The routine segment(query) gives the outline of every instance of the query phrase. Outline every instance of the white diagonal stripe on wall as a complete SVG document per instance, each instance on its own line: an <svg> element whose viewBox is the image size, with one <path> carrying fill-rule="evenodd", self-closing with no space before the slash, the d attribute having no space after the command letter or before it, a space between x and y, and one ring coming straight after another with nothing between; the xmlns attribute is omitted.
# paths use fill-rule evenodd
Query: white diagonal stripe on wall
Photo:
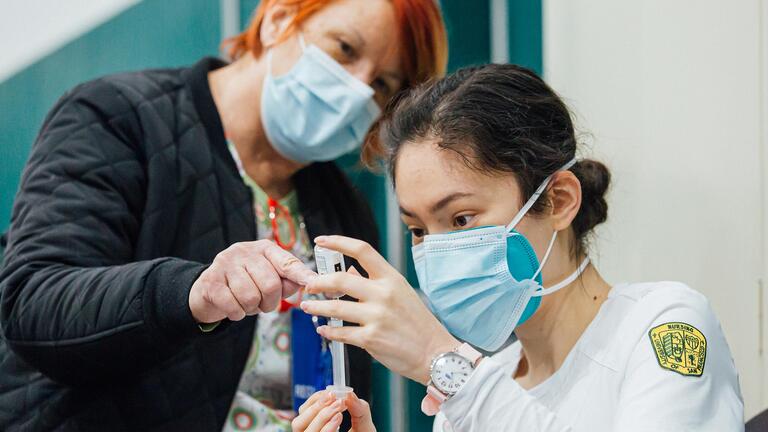
<svg viewBox="0 0 768 432"><path fill-rule="evenodd" d="M0 76L0 82L4 81L16 73L93 28L115 16L129 7L137 4L141 0L26 0L22 1L9 0L0 2Z"/></svg>

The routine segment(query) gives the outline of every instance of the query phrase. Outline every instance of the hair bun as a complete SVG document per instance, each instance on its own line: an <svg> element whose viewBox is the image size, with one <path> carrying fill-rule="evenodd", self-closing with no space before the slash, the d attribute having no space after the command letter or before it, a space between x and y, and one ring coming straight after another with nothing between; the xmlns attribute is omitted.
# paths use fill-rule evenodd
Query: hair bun
<svg viewBox="0 0 768 432"><path fill-rule="evenodd" d="M610 171L603 163L589 159L585 159L579 161L570 169L579 180L581 184L582 192L582 202L580 210L572 224L576 238L579 238L592 230L593 228L607 220L608 212L608 205L605 198L606 193L610 185L611 177Z"/></svg>

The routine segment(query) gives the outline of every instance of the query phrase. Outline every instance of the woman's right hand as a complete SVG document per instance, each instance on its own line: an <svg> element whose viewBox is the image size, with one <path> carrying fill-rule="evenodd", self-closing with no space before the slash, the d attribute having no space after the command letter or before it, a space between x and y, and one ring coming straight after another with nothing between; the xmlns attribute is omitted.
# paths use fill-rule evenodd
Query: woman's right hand
<svg viewBox="0 0 768 432"><path fill-rule="evenodd" d="M198 278L192 286L189 297L189 307L197 323L213 323L227 318L232 321L239 321L246 316L271 311L277 308L281 299L290 296L317 275L303 264L300 260L271 241L267 240L236 243L217 255L212 263Z"/></svg>
<svg viewBox="0 0 768 432"><path fill-rule="evenodd" d="M292 422L292 432L335 432L342 422L342 413L345 409L350 413L351 421L351 428L348 432L376 432L371 413L369 404L351 392L345 400L335 400L334 396L328 391L320 391L311 396L299 409L299 414Z"/></svg>

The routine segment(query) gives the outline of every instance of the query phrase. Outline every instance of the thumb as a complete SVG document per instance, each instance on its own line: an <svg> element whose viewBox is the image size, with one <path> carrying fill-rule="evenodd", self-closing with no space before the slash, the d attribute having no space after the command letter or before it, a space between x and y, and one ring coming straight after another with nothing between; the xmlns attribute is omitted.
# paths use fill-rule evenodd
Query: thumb
<svg viewBox="0 0 768 432"><path fill-rule="evenodd" d="M289 252L274 244L272 244L264 250L264 255L270 262L281 277L281 278L289 280L299 285L305 285L311 280L317 277L316 273L308 268L302 261Z"/></svg>
<svg viewBox="0 0 768 432"><path fill-rule="evenodd" d="M289 279L282 279L282 298L285 299L293 295L301 289L301 285L298 284Z"/></svg>
<svg viewBox="0 0 768 432"><path fill-rule="evenodd" d="M349 269L348 268L347 273L358 276L361 276L360 272L353 266L355 265L351 265Z"/></svg>
<svg viewBox="0 0 768 432"><path fill-rule="evenodd" d="M376 432L376 429L373 423L369 404L365 401L357 397L357 396L354 392L349 394L346 400L346 406L351 418L352 425L354 432Z"/></svg>

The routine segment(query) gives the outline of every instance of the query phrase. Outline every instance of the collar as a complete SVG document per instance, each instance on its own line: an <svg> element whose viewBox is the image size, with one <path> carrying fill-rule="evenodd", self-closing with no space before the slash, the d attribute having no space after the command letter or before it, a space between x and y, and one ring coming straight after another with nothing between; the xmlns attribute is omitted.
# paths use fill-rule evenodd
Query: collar
<svg viewBox="0 0 768 432"><path fill-rule="evenodd" d="M191 92L193 103L205 130L212 148L216 152L231 164L230 168L237 172L237 168L228 153L227 144L222 123L211 92L208 80L208 73L212 71L227 65L228 63L220 59L212 57L205 57L184 71L183 75Z"/></svg>

